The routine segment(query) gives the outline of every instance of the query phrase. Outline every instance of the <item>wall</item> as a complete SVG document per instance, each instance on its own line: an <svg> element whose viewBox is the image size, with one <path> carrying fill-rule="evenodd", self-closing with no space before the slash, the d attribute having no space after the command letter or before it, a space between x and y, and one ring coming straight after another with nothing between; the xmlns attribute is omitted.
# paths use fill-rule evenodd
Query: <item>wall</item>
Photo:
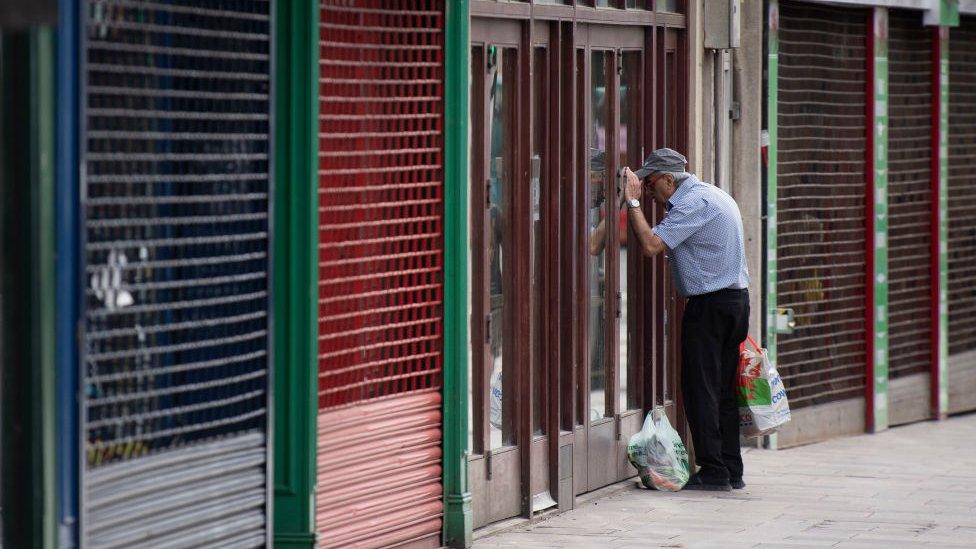
<svg viewBox="0 0 976 549"><path fill-rule="evenodd" d="M740 119L732 121L729 151L731 159L731 184L723 185L737 201L743 218L747 263L751 279L750 294L750 334L760 336L761 323L762 239L762 184L760 172L760 138L762 87L762 46L763 0L740 0L740 47L732 52L733 101L740 103ZM713 182L717 172L716 157L717 148L715 128L720 116L728 116L728 112L718 113L714 111L714 96L722 90L716 89L715 62L721 62L722 56L703 48L703 7L705 0L688 1L689 27L689 104L690 144L688 154L691 169L706 181Z"/></svg>
<svg viewBox="0 0 976 549"><path fill-rule="evenodd" d="M752 282L750 292L751 305L750 334L761 337L762 253L763 246L762 227L762 185L760 160L760 139L762 103L762 46L763 0L742 0L740 8L740 47L733 55L733 100L740 103L740 118L732 123L732 193L738 202L744 225L747 263Z"/></svg>

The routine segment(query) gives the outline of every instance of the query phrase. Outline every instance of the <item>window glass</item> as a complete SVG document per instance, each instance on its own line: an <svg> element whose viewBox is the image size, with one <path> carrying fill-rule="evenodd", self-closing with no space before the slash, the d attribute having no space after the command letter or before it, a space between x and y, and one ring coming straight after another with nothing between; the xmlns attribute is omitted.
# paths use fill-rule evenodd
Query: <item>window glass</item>
<svg viewBox="0 0 976 549"><path fill-rule="evenodd" d="M511 207L513 159L511 141L514 137L513 128L513 85L517 71L517 49L489 47L487 80L489 92L486 107L490 113L489 154L488 215L486 240L489 247L489 298L490 306L489 335L491 359L488 392L490 434L489 449L494 449L514 443L513 406L514 382L510 335L514 285L510 266L512 262Z"/></svg>
<svg viewBox="0 0 976 549"><path fill-rule="evenodd" d="M612 220L608 222L607 214L612 211L610 204L614 201L613 182L608 172L607 141L609 120L607 90L608 52L594 50L591 54L590 111L590 139L589 164L590 194L588 198L589 260L589 312L588 317L589 335L588 339L590 371L590 420L606 416L608 406L606 401L607 379L607 326L608 314L606 268L606 248L608 233L614 225Z"/></svg>
<svg viewBox="0 0 976 549"><path fill-rule="evenodd" d="M629 313L634 306L629 296L629 281L634 278L629 266L640 257L629 258L630 244L635 242L629 225L625 208L617 215L618 225L619 252L618 256L619 298L618 303L620 314L618 325L618 369L620 373L619 394L619 410L638 408L637 388L631 380L636 380L636 361L632 360L631 346L631 337L634 333L634 327L630 325L630 319L635 319L635 315ZM617 142L619 149L618 166L629 166L635 169L641 164L639 112L640 92L640 52L631 51L622 53L619 86L619 130Z"/></svg>
<svg viewBox="0 0 976 549"><path fill-rule="evenodd" d="M677 0L656 0L656 7L657 11L666 12L678 12L678 4Z"/></svg>
<svg viewBox="0 0 976 549"><path fill-rule="evenodd" d="M533 52L534 62L532 84L532 150L530 170L531 228L531 310L532 380L534 395L532 403L532 424L534 434L544 434L548 396L547 385L547 377L542 358L543 341L542 326L542 306L543 300L541 282L544 262L542 253L543 223L546 219L542 208L546 198L543 194L543 184L545 173L545 138L547 133L546 98L547 67L546 48L535 48Z"/></svg>

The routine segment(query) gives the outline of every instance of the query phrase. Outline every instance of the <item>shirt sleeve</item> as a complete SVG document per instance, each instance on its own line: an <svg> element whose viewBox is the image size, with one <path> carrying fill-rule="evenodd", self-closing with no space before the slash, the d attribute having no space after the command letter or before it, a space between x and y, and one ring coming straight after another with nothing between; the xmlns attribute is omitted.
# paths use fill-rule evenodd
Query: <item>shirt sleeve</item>
<svg viewBox="0 0 976 549"><path fill-rule="evenodd" d="M669 249L674 249L704 226L711 218L706 202L702 200L697 200L693 202L675 205L658 225L653 228L652 232L660 238Z"/></svg>

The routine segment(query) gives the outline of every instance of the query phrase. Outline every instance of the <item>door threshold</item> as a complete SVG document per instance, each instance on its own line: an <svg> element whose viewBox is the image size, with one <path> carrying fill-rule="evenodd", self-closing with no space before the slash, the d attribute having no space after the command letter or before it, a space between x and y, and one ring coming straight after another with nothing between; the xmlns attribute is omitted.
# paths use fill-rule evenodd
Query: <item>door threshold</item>
<svg viewBox="0 0 976 549"><path fill-rule="evenodd" d="M478 540L527 526L531 524L547 520L553 517L573 509L560 510L557 506L535 514L532 518L518 517L501 520L475 529L472 534L473 540ZM579 508L584 505L609 496L628 488L635 486L635 482L640 483L639 477L635 476L593 491L577 495L574 508Z"/></svg>

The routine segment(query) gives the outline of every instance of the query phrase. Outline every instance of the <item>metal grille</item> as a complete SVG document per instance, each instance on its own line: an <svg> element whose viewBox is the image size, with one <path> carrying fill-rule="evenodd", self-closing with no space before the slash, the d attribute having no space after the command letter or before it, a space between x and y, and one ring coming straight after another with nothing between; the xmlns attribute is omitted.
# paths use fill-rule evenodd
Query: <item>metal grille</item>
<svg viewBox="0 0 976 549"><path fill-rule="evenodd" d="M928 371L931 363L932 319L931 231L932 227L931 117L932 99L932 28L923 26L920 12L891 11L889 19L889 136L888 144L889 194L889 374L892 379Z"/></svg>
<svg viewBox="0 0 976 549"><path fill-rule="evenodd" d="M963 18L960 26L950 31L949 46L950 50L949 151L948 219L949 229L948 255L949 351L951 355L976 350L976 18Z"/></svg>
<svg viewBox="0 0 976 549"><path fill-rule="evenodd" d="M319 407L325 409L399 394L440 388L442 359L443 141L443 2L419 0L329 0L322 3L320 41L321 54L320 145L319 162L320 196Z"/></svg>
<svg viewBox="0 0 976 549"><path fill-rule="evenodd" d="M799 407L861 396L865 386L865 138L866 11L783 2L780 11L779 87L778 106L778 286L778 306L793 308L796 320L795 333L778 337L778 367L790 392L790 406Z"/></svg>
<svg viewBox="0 0 976 549"><path fill-rule="evenodd" d="M84 297L83 436L85 468L82 528L91 546L188 544L201 541L256 545L264 543L265 445L268 363L268 246L270 35L268 1L179 1L87 0L85 10L83 207L85 284Z"/></svg>
<svg viewBox="0 0 976 549"><path fill-rule="evenodd" d="M435 0L322 0L320 21L319 286L319 410L316 527L322 547L376 547L406 544L439 546L442 512L440 402L443 320L443 3ZM391 456L379 468L368 465L375 455Z"/></svg>

